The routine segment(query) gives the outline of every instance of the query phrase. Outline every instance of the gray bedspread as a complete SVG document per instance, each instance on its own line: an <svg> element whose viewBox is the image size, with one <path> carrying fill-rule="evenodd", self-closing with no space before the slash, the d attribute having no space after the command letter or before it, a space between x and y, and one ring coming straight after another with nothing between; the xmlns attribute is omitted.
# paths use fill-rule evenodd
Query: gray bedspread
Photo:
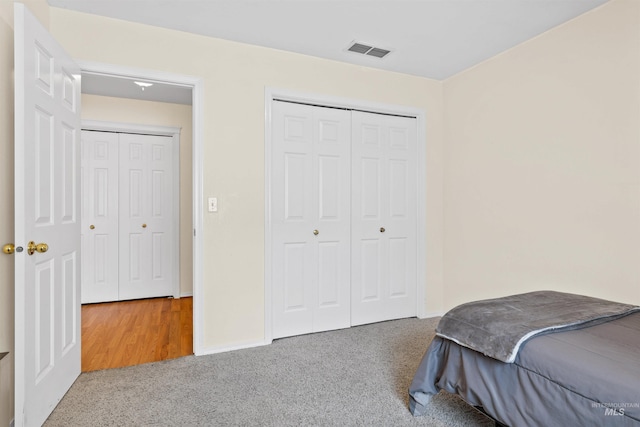
<svg viewBox="0 0 640 427"><path fill-rule="evenodd" d="M640 311L627 316L591 327L536 336L526 342L513 363L504 363L440 337L435 337L428 349L415 375L409 391L411 413L415 415L428 415L430 399L441 390L457 394L470 404L482 408L494 418L509 426L545 427L554 426L598 427L606 426L640 427Z"/></svg>
<svg viewBox="0 0 640 427"><path fill-rule="evenodd" d="M455 307L444 315L437 326L436 335L450 340L490 357L506 363L513 363L522 344L533 336L559 330L567 330L590 326L625 316L636 311L640 311L640 307L579 295L550 291L538 291L499 298L472 302Z"/></svg>

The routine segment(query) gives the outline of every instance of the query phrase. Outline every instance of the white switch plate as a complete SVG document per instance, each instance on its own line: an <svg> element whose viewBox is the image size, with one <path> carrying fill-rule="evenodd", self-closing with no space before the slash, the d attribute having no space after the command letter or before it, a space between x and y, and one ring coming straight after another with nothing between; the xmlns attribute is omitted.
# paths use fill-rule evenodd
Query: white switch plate
<svg viewBox="0 0 640 427"><path fill-rule="evenodd" d="M209 198L208 199L208 211L211 212L217 212L218 210L218 205L217 198L215 197L211 197Z"/></svg>

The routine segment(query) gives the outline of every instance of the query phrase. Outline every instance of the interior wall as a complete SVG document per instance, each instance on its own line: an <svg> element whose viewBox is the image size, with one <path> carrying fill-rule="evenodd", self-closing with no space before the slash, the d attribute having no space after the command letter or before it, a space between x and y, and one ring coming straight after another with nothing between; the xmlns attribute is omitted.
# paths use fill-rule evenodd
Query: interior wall
<svg viewBox="0 0 640 427"><path fill-rule="evenodd" d="M180 197L179 204L180 208L179 245L180 267L180 296L189 296L193 295L192 212L193 201L192 192L192 107L188 105L138 100L83 94L81 102L82 108L82 119L161 126L177 127L181 128L180 139L180 172L179 176L180 186Z"/></svg>
<svg viewBox="0 0 640 427"><path fill-rule="evenodd" d="M13 145L14 134L13 77L14 52L13 45L14 41L13 30L13 4L9 2L0 2L0 200L9 202L0 204L0 246L9 243L14 243L14 219L13 204L14 194L13 190L14 174L13 160L14 156ZM0 318L0 352L10 352L8 356L0 361L0 425L8 426L13 416L13 362L14 340L14 258L0 253Z"/></svg>
<svg viewBox="0 0 640 427"><path fill-rule="evenodd" d="M57 8L51 8L51 32L74 58L203 77L204 83L204 197L218 197L219 209L217 213L204 212L204 265L203 278L204 330L203 345L207 350L260 343L264 338L264 143L265 87L269 87L407 106L423 109L427 116L426 130L427 138L426 160L427 180L427 292L425 304L427 312L437 312L441 310L442 284L442 87L441 82L253 46L85 14Z"/></svg>
<svg viewBox="0 0 640 427"><path fill-rule="evenodd" d="M640 2L633 0L612 1L542 35L518 46L444 82L446 128L444 198L445 236L445 310L466 301L542 289L580 293L640 305L640 21Z"/></svg>

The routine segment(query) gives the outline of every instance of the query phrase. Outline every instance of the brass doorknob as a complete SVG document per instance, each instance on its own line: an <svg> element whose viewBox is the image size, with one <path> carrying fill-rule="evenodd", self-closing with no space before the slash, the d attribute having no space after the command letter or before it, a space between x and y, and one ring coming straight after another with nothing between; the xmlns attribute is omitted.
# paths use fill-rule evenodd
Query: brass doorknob
<svg viewBox="0 0 640 427"><path fill-rule="evenodd" d="M146 222L145 224L144 222L142 225L142 228L146 228L147 226Z"/></svg>
<svg viewBox="0 0 640 427"><path fill-rule="evenodd" d="M380 230L381 233L384 233L386 231L384 227L381 227Z"/></svg>
<svg viewBox="0 0 640 427"><path fill-rule="evenodd" d="M93 224L88 227L92 230L96 228L95 227Z"/></svg>
<svg viewBox="0 0 640 427"><path fill-rule="evenodd" d="M30 241L27 246L27 251L28 255L33 255L35 252L44 253L48 251L48 245L45 243L41 243L37 244L33 241Z"/></svg>
<svg viewBox="0 0 640 427"><path fill-rule="evenodd" d="M24 250L23 247L19 246L16 247L14 244L5 244L3 247L3 252L10 255L14 253L15 252L21 253Z"/></svg>
<svg viewBox="0 0 640 427"><path fill-rule="evenodd" d="M315 235L318 235L319 233L319 232L317 229L313 231L314 236Z"/></svg>

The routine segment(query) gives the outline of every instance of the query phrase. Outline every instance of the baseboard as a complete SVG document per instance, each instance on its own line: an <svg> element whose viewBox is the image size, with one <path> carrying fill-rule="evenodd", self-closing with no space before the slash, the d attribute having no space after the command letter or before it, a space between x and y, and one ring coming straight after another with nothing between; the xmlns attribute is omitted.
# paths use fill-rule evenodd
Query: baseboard
<svg viewBox="0 0 640 427"><path fill-rule="evenodd" d="M193 293L191 292L183 292L185 293L181 293L180 295L181 299L183 297L193 297Z"/></svg>
<svg viewBox="0 0 640 427"><path fill-rule="evenodd" d="M441 317L446 313L444 312L433 312L429 313L425 313L423 316L417 317L420 319L425 319L437 317Z"/></svg>
<svg viewBox="0 0 640 427"><path fill-rule="evenodd" d="M14 427L15 421L15 419L12 419L9 425L9 427Z"/></svg>
<svg viewBox="0 0 640 427"><path fill-rule="evenodd" d="M204 348L199 351L195 356L200 356L221 353L238 350L250 348L259 347L271 344L271 342L261 341L256 341L254 342L249 342L228 346L216 346Z"/></svg>

